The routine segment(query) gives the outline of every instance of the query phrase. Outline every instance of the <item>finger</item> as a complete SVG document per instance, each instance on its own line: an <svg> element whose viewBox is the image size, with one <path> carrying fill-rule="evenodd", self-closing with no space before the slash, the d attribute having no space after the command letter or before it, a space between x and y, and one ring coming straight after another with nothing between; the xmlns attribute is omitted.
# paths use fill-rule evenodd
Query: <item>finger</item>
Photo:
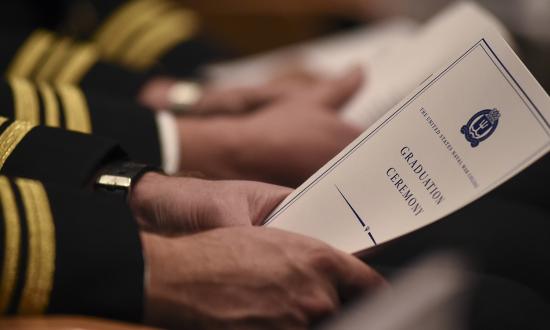
<svg viewBox="0 0 550 330"><path fill-rule="evenodd" d="M263 185L251 196L249 196L249 203L251 211L253 225L262 225L271 212L292 192L292 189L285 187L276 185L261 183L257 183Z"/></svg>
<svg viewBox="0 0 550 330"><path fill-rule="evenodd" d="M289 76L283 79L276 79L257 86L239 87L221 89L214 87L208 88L203 96L194 107L196 111L204 114L211 113L241 113L253 111L278 100L300 94L314 85L318 85L321 80L320 77L313 78L313 76L306 78Z"/></svg>
<svg viewBox="0 0 550 330"><path fill-rule="evenodd" d="M310 84L316 83L321 81L325 78L318 74L308 70L302 69L298 69L294 70L290 70L274 76L269 82L271 84L280 84L295 83Z"/></svg>
<svg viewBox="0 0 550 330"><path fill-rule="evenodd" d="M248 89L247 94L242 96L245 100L247 107L247 111L252 111L275 101L282 98L287 94L289 90L285 86L273 84L271 85L263 85Z"/></svg>
<svg viewBox="0 0 550 330"><path fill-rule="evenodd" d="M313 287L303 293L300 294L301 305L304 306L310 318L310 322L313 323L317 322L336 313L341 306L341 301L337 290L333 283L325 279L322 279L316 283L316 281L312 282Z"/></svg>
<svg viewBox="0 0 550 330"><path fill-rule="evenodd" d="M273 81L263 85L249 88L246 90L242 90L240 94L246 104L248 111L251 111L280 100L287 99L300 95L314 86L319 85L320 78L316 81L293 79L289 78L289 79L277 81Z"/></svg>
<svg viewBox="0 0 550 330"><path fill-rule="evenodd" d="M352 298L358 294L371 292L388 286L386 280L372 268L357 258L348 254L338 251L336 251L340 259L338 266L335 270L333 278L336 282L337 287L341 297L345 300L346 299Z"/></svg>
<svg viewBox="0 0 550 330"><path fill-rule="evenodd" d="M194 110L199 113L206 114L220 113L221 114L233 114L250 112L262 106L274 101L283 96L285 91L280 88L271 88L268 86L263 85L252 87L239 87L224 89L210 89L205 94L194 106Z"/></svg>
<svg viewBox="0 0 550 330"><path fill-rule="evenodd" d="M339 119L342 120L342 126L339 128L337 133L336 133L339 138L337 139L346 146L364 132L364 129L357 125L357 124L344 121L345 120Z"/></svg>
<svg viewBox="0 0 550 330"><path fill-rule="evenodd" d="M340 78L329 80L320 83L310 91L310 96L313 101L330 109L337 110L341 108L355 93L363 83L364 77L363 71L361 67L357 66L350 70Z"/></svg>
<svg viewBox="0 0 550 330"><path fill-rule="evenodd" d="M210 89L205 92L203 96L194 106L194 110L198 113L204 114L221 113L227 114L245 112L250 108L250 103L255 101L249 99L253 89L246 87L237 87L239 88L219 89Z"/></svg>

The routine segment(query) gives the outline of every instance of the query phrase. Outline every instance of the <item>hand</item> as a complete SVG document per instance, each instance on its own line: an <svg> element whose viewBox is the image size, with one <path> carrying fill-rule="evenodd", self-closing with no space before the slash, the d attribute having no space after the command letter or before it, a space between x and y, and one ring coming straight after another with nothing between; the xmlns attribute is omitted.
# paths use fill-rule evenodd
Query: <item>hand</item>
<svg viewBox="0 0 550 330"><path fill-rule="evenodd" d="M206 84L203 88L203 94L196 104L193 106L192 113L201 114L234 114L250 112L278 100L287 98L300 93L315 84L323 80L322 78L318 76L303 70L292 70L278 75L266 83L258 86L240 87L221 87ZM159 111L165 109L169 109L171 105L168 98L169 91L178 81L174 79L165 77L157 77L148 82L141 91L138 97L140 103L150 108L154 111Z"/></svg>
<svg viewBox="0 0 550 330"><path fill-rule="evenodd" d="M142 234L143 249L149 272L149 281L146 287L145 312L145 321L150 324L170 328L209 329L306 329L312 322L337 310L340 303L340 298L373 290L385 285L384 280L372 269L353 256L335 250L323 243L313 239L279 230L260 227L218 229L198 234L174 238L169 238L148 234Z"/></svg>
<svg viewBox="0 0 550 330"><path fill-rule="evenodd" d="M144 230L171 235L196 232L219 227L259 225L291 190L287 188L258 182L238 181L211 181L192 178L176 177L169 177L153 172L145 174L137 183L131 193L129 200L130 206L140 226Z"/></svg>
<svg viewBox="0 0 550 330"><path fill-rule="evenodd" d="M323 81L327 81L327 79L306 70L302 69L303 65L297 63L293 66L291 61L287 61L285 68L280 68L279 72L273 75L270 80L257 86L233 87L206 86L203 97L197 103L193 109L196 113L203 114L236 114L250 112L256 110L280 100L291 98L304 92L308 89Z"/></svg>
<svg viewBox="0 0 550 330"><path fill-rule="evenodd" d="M338 111L362 83L362 75L358 69L342 78L322 82L307 91L271 105L245 116L206 118L181 118L178 122L180 130L182 169L190 171L200 171L209 177L223 179L242 179L263 181L296 187L345 147L363 131L358 128L345 122L339 117Z"/></svg>

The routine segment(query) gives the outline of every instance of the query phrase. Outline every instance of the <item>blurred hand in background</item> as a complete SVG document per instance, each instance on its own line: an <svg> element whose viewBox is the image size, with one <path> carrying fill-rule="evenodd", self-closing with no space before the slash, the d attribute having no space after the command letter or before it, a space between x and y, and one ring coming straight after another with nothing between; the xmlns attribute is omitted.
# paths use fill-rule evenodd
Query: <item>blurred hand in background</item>
<svg viewBox="0 0 550 330"><path fill-rule="evenodd" d="M181 170L203 172L207 177L219 179L242 179L262 181L289 186L296 186L300 184L340 151L361 133L361 129L343 121L339 115L339 111L361 85L363 81L362 71L357 68L337 79L322 79L304 88L291 88L285 91L285 84L281 85L279 91L272 90L274 101L250 113L236 116L200 117L183 117L178 120L180 131ZM277 97L281 92L286 97Z"/></svg>

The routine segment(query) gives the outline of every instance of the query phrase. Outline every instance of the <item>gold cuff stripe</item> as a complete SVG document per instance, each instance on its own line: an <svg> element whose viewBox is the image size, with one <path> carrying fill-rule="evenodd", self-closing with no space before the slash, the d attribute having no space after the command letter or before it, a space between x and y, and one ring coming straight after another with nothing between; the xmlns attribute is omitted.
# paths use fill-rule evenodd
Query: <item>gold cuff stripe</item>
<svg viewBox="0 0 550 330"><path fill-rule="evenodd" d="M55 233L53 219L46 191L40 182L24 179L16 179L16 184L20 190L27 220L28 234L28 255L26 277L18 309L18 313L23 315L36 314L40 314L45 311L49 303L53 282L55 263Z"/></svg>
<svg viewBox="0 0 550 330"><path fill-rule="evenodd" d="M53 47L46 60L40 67L37 72L34 78L38 81L52 81L55 77L57 73L63 66L69 55L72 46L72 42L70 38L65 37L58 40Z"/></svg>
<svg viewBox="0 0 550 330"><path fill-rule="evenodd" d="M172 7L174 7L174 3L163 1L159 1L159 4L145 11L142 11L127 21L117 33L113 35L104 49L104 56L115 61L125 53L127 45L132 42L133 38L139 38L140 33L147 30L146 29L149 25L153 26L161 19L163 14Z"/></svg>
<svg viewBox="0 0 550 330"><path fill-rule="evenodd" d="M19 262L21 233L20 221L13 191L7 178L2 176L0 179L0 199L2 207L5 228L4 233L4 258L2 276L2 282L0 282L0 315L5 314L11 300L16 282Z"/></svg>
<svg viewBox="0 0 550 330"><path fill-rule="evenodd" d="M34 125L38 125L40 121L39 102L36 90L32 83L26 80L17 78L12 78L8 80L13 92L15 108L15 119L28 122Z"/></svg>
<svg viewBox="0 0 550 330"><path fill-rule="evenodd" d="M71 85L59 85L57 88L58 94L61 100L65 117L66 129L73 131L84 133L92 133L91 121L86 98L80 89Z"/></svg>
<svg viewBox="0 0 550 330"><path fill-rule="evenodd" d="M76 46L70 58L55 78L55 82L67 84L78 84L86 73L92 68L92 66L98 62L99 56L94 46L89 44L84 44Z"/></svg>
<svg viewBox="0 0 550 330"><path fill-rule="evenodd" d="M132 26L136 16L139 16L155 10L158 6L163 4L166 1L152 0L136 0L134 1L130 1L112 14L104 24L100 28L96 34L95 37L96 42L101 48L103 55L107 57L112 57L116 51L116 48L120 46L121 41L126 39L130 33L135 28Z"/></svg>
<svg viewBox="0 0 550 330"><path fill-rule="evenodd" d="M191 11L181 8L176 11L163 16L160 21L142 34L135 42L130 45L122 58L122 62L131 67L138 69L146 69L161 57L164 53L175 45L192 37L197 30L199 21L196 15Z"/></svg>
<svg viewBox="0 0 550 330"><path fill-rule="evenodd" d="M147 10L155 5L156 1L154 0L134 0L132 1L128 1L115 10L97 30L93 38L96 42L103 45L107 43L107 40L123 26L125 22L136 14L144 10Z"/></svg>
<svg viewBox="0 0 550 330"><path fill-rule="evenodd" d="M11 63L7 72L7 77L29 77L35 69L36 66L47 52L55 38L52 33L42 30L37 30L31 34L17 52L14 59Z"/></svg>
<svg viewBox="0 0 550 330"><path fill-rule="evenodd" d="M44 123L46 126L55 127L60 127L60 118L59 107L57 99L54 91L52 87L46 83L40 82L38 84L38 88L42 98L44 106L44 115L45 113Z"/></svg>
<svg viewBox="0 0 550 330"><path fill-rule="evenodd" d="M0 135L0 171L13 151L21 141L35 126L29 122L15 121Z"/></svg>

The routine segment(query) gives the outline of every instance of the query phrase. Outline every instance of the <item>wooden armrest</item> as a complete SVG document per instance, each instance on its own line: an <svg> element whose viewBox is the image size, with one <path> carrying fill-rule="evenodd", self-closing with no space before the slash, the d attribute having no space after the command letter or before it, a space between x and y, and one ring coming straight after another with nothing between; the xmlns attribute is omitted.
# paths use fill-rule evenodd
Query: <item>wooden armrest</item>
<svg viewBox="0 0 550 330"><path fill-rule="evenodd" d="M29 330L33 329L48 330L133 330L152 330L156 328L115 321L89 317L69 316L35 316L31 317L20 317L0 318L0 329L21 330Z"/></svg>

